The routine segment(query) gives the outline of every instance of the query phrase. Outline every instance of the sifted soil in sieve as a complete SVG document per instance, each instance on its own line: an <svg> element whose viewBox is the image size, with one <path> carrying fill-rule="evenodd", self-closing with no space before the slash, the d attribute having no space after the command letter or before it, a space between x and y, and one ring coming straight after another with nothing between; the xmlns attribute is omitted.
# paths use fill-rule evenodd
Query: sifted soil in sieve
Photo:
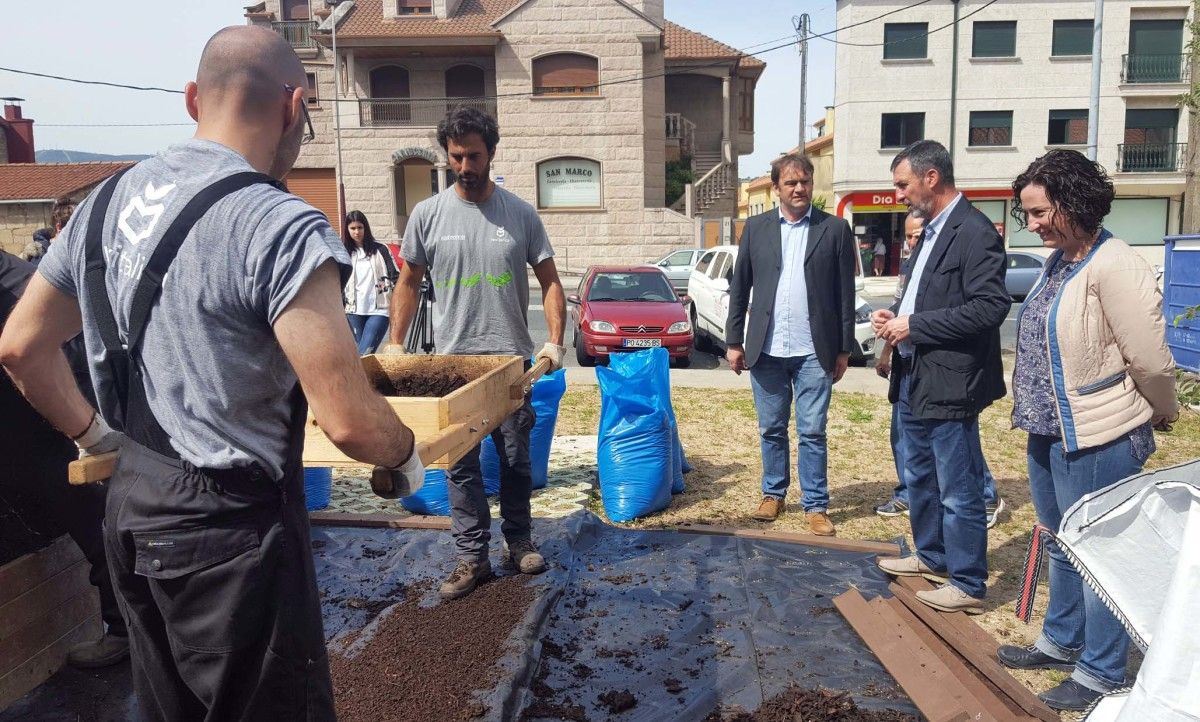
<svg viewBox="0 0 1200 722"><path fill-rule="evenodd" d="M503 654L506 640L525 616L536 595L536 589L526 586L527 578L519 575L495 579L462 598L421 609L420 601L432 584L410 586L406 598L387 614L371 640L352 658L332 653L330 660L337 716L343 722L464 722L486 716L489 710L475 698L474 691L489 688L496 675L494 667Z"/></svg>
<svg viewBox="0 0 1200 722"><path fill-rule="evenodd" d="M372 379L375 389L384 396L407 397L439 397L446 396L471 382L474 379L466 374L450 370L433 370L429 371L414 371L392 377L376 377Z"/></svg>
<svg viewBox="0 0 1200 722"><path fill-rule="evenodd" d="M846 722L917 722L911 715L892 710L861 710L847 693L818 689L806 689L793 685L779 695L766 701L759 709L752 713L743 711L728 713L715 712L706 717L704 722L795 722L799 721Z"/></svg>

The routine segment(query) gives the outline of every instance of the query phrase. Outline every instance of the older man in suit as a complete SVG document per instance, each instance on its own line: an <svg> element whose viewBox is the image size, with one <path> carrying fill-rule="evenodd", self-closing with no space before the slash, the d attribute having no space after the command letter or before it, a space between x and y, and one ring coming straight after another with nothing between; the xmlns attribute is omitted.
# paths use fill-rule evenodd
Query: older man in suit
<svg viewBox="0 0 1200 722"><path fill-rule="evenodd" d="M814 167L807 157L794 152L772 162L772 186L779 198L780 207L747 220L730 290L727 330L728 361L735 374L749 368L759 425L763 471L762 484L763 497L752 518L772 522L782 512L790 478L789 420L794 405L799 442L798 463L803 507L810 532L825 536L836 534L828 513L826 421L832 386L843 377L854 342L855 246L848 223L811 206Z"/></svg>
<svg viewBox="0 0 1200 722"><path fill-rule="evenodd" d="M897 199L922 213L928 222L910 261L907 288L893 308L876 310L872 318L877 334L896 348L890 391L891 400L898 405L907 454L910 519L917 554L905 558L881 560L879 566L893 576L920 576L944 583L937 589L916 594L924 603L943 611L981 612L987 579L984 463L979 448L978 413L1005 394L999 332L1012 302L1005 288L1005 247L992 222L957 191L949 152L938 142L924 139L909 146L896 156L891 166Z"/></svg>

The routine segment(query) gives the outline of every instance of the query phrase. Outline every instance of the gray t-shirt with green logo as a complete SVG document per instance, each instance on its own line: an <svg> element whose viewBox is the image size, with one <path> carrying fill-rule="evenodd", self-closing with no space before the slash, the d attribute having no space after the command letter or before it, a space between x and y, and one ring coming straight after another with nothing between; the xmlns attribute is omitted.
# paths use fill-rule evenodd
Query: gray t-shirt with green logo
<svg viewBox="0 0 1200 722"><path fill-rule="evenodd" d="M546 231L533 206L498 186L485 202L478 204L463 200L453 187L417 204L406 228L401 251L406 262L429 267L435 290L433 309L434 339L437 353L470 355L495 354L532 355L534 348L527 322L529 291L527 268L554 256Z"/></svg>
<svg viewBox="0 0 1200 722"><path fill-rule="evenodd" d="M298 380L271 327L315 269L330 260L340 265L344 282L350 259L323 214L299 198L262 183L234 192L216 203L194 226L165 277L160 296L149 317L139 354L148 404L180 456L198 467L229 468L259 463L279 478L286 455L291 407L288 396ZM133 293L147 262L167 228L191 198L207 186L234 173L253 170L242 155L217 143L193 139L173 146L160 155L139 163L119 181L106 215L102 237L107 265L107 290L122 340L126 335ZM80 205L37 269L53 287L80 300L92 381L102 401L114 391L92 305L84 290L85 237L95 193Z"/></svg>

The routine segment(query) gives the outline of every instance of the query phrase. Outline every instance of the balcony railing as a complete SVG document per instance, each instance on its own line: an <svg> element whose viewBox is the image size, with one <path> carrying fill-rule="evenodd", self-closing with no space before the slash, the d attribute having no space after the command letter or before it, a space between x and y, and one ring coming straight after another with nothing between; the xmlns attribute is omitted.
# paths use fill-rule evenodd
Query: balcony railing
<svg viewBox="0 0 1200 722"><path fill-rule="evenodd" d="M359 101L360 126L365 127L416 127L435 126L452 110L459 107L468 107L483 111L495 117L496 113L496 102L494 98L387 98L365 99Z"/></svg>
<svg viewBox="0 0 1200 722"><path fill-rule="evenodd" d="M1190 82L1190 57L1185 54L1169 54L1159 55L1138 54L1134 55L1122 55L1122 82L1134 84L1143 83L1183 83Z"/></svg>
<svg viewBox="0 0 1200 722"><path fill-rule="evenodd" d="M313 34L317 26L317 22L304 20L294 20L290 21L276 21L272 23L274 30L284 37L292 48L315 48L315 42L313 38Z"/></svg>
<svg viewBox="0 0 1200 722"><path fill-rule="evenodd" d="M1182 172L1187 154L1187 143L1157 143L1155 144L1122 144L1118 146L1118 171L1123 172L1137 173L1148 172L1173 173Z"/></svg>
<svg viewBox="0 0 1200 722"><path fill-rule="evenodd" d="M678 113L667 113L665 117L666 125L666 140L678 142L681 155L685 157L693 157L695 148L695 123Z"/></svg>

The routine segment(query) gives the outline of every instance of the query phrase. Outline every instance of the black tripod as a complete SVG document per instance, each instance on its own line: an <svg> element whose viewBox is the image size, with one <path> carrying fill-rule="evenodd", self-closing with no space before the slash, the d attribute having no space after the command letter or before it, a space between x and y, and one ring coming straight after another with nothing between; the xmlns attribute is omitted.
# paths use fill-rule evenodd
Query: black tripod
<svg viewBox="0 0 1200 722"><path fill-rule="evenodd" d="M405 344L406 351L411 354L418 354L418 349L425 354L432 354L435 348L433 332L432 305L435 300L434 290L431 278L427 271L420 288L417 308L409 328Z"/></svg>

